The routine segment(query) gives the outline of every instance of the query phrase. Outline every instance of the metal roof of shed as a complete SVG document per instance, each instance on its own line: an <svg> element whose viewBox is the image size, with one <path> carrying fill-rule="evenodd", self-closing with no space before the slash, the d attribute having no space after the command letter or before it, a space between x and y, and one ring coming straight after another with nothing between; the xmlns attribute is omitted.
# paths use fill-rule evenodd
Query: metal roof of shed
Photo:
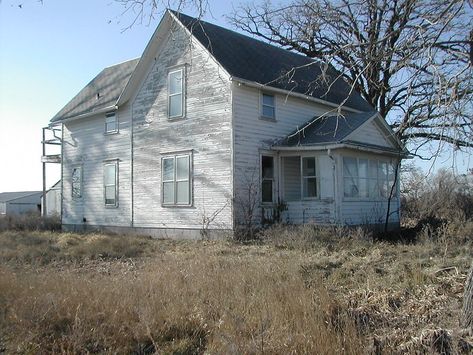
<svg viewBox="0 0 473 355"><path fill-rule="evenodd" d="M7 202L21 198L22 198L36 194L38 194L42 195L42 191L22 191L20 192L6 192L0 193L0 202L3 202L1 203Z"/></svg>

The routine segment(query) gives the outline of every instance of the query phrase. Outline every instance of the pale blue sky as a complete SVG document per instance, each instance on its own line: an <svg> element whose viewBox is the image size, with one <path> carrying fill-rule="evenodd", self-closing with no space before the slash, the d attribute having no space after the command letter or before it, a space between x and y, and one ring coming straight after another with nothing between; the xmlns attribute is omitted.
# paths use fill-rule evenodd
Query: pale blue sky
<svg viewBox="0 0 473 355"><path fill-rule="evenodd" d="M130 15L122 16L123 8L112 0L44 0L42 5L36 0L0 0L0 163L0 192L22 190L38 190L42 189L41 154L41 128L47 125L50 119L97 74L105 67L140 56L160 19L161 13L149 24L138 24L127 30L122 30L133 21ZM207 14L205 18L211 22L228 27L222 15L231 11L233 2L213 0L210 2L212 14ZM48 187L59 179L59 167L48 163ZM192 15L192 8L183 10Z"/></svg>
<svg viewBox="0 0 473 355"><path fill-rule="evenodd" d="M0 0L0 164L0 192L20 190L40 190L42 185L40 156L41 152L41 128L82 88L105 67L140 56L160 19L161 13L149 24L137 24L128 30L122 31L132 20L130 16L122 16L123 8L112 0L44 0L42 6L38 0ZM231 12L232 4L237 4L239 0L231 1L209 0L211 12L204 17L209 21L230 28L223 15ZM460 173L473 164L469 155L462 155L455 163ZM59 167L49 164L48 187L59 179ZM454 160L447 154L439 158L437 166L452 166ZM194 15L191 9L183 9L187 14Z"/></svg>

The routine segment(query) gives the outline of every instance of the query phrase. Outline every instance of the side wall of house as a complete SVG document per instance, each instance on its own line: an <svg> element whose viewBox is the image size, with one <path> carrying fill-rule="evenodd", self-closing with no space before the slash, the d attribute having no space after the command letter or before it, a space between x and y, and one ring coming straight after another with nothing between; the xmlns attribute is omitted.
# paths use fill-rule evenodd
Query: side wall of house
<svg viewBox="0 0 473 355"><path fill-rule="evenodd" d="M98 114L89 118L82 119L63 124L63 167L62 171L63 187L63 200L62 223L66 225L119 226L130 226L131 200L131 192L130 125L130 109L125 107L115 112L120 126L117 134L105 134L105 114ZM116 207L105 206L104 189L104 165L105 161L118 161L118 180L117 193L118 199ZM82 196L78 198L72 198L72 171L79 166L82 170Z"/></svg>
<svg viewBox="0 0 473 355"><path fill-rule="evenodd" d="M213 229L233 229L232 206L232 175L231 94L229 78L200 46L194 41L190 42L190 37L183 29L174 27L157 53L153 64L133 101L133 136L134 226L142 228L159 228L200 230L204 228ZM191 176L192 201L190 206L163 206L162 159L169 155L190 153L192 157ZM185 74L185 117L176 119L168 119L168 76L169 72L183 67Z"/></svg>
<svg viewBox="0 0 473 355"><path fill-rule="evenodd" d="M260 154L274 154L267 151L271 144L300 127L315 116L325 113L333 108L306 100L285 95L268 92L275 95L275 120L268 120L261 117L261 91L235 82L232 87L233 95L234 125L234 158L235 202L236 218L241 223L245 223L249 218L246 212L249 206L256 203L254 218L255 223L260 223L262 210L260 194L248 193L249 188L259 193L260 179ZM315 216L322 216L326 224L333 220L333 196L325 196L326 198L312 201L288 203L288 210L284 218L293 223L302 223L303 211L307 211L307 220L314 220ZM319 159L323 176L320 187L320 191L333 191L333 174L331 168L325 169L331 164L329 157L325 156ZM282 181L274 181L274 196L282 195L278 191L282 186ZM282 166L276 166L275 171L279 170ZM321 210L324 214L318 214ZM320 217L316 217L319 222ZM275 173L275 177L279 174Z"/></svg>

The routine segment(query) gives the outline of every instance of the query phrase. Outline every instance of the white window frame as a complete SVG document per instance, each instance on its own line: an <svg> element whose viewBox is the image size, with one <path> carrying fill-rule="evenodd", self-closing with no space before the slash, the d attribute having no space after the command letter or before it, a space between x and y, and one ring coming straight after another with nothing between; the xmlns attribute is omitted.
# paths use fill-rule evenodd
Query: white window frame
<svg viewBox="0 0 473 355"><path fill-rule="evenodd" d="M300 166L301 188L301 200L315 200L320 198L320 178L318 172L319 172L319 168L318 157L313 155L309 156L305 156L303 154L300 158ZM310 196L312 197L306 196L308 197L304 196L304 179L308 179L311 178L315 178L316 180L316 196ZM306 159L310 159L308 158L316 160L315 161L315 175L304 175L304 167L303 160Z"/></svg>
<svg viewBox="0 0 473 355"><path fill-rule="evenodd" d="M343 199L349 201L380 201L387 200L391 191L392 184L395 180L396 184L392 198L397 198L399 181L395 176L395 167L396 163L392 161L383 159L361 157L343 156L342 161L343 189L342 187ZM358 196L345 196L345 178L352 178L345 175L345 158L356 160L357 177L356 175L357 182ZM367 178L360 177L360 160L366 160L368 165ZM367 180L367 196L360 196L360 180ZM375 163L376 165L376 179L370 175L370 166ZM385 177L381 175L381 164L385 164L387 169ZM381 183L385 185L386 191L385 195L383 195ZM372 183L374 183L376 195L372 195ZM392 168L392 180L390 180L390 174Z"/></svg>
<svg viewBox="0 0 473 355"><path fill-rule="evenodd" d="M275 156L268 154L261 154L260 157L260 179L261 199L261 203L265 205L271 205L275 203L275 184L276 164L276 160ZM272 158L273 162L273 174L272 178L265 178L263 175L263 167L262 165L263 161L263 157L267 157ZM271 181L271 201L263 201L263 182L266 181Z"/></svg>
<svg viewBox="0 0 473 355"><path fill-rule="evenodd" d="M266 92L261 92L260 95L260 117L267 120L276 120L276 95L272 93ZM264 107L268 107L273 109L274 114L272 117L264 114ZM269 105L264 103L264 96L271 96L273 99L273 105Z"/></svg>
<svg viewBox="0 0 473 355"><path fill-rule="evenodd" d="M119 132L119 128L118 115L114 112L110 112L105 115L104 130L104 134L106 135L115 134ZM108 122L109 120L111 121L112 117L113 118L113 122L115 126L116 127L112 130L113 129L108 129L108 126L111 122Z"/></svg>
<svg viewBox="0 0 473 355"><path fill-rule="evenodd" d="M71 177L71 196L73 200L81 199L83 195L83 171L82 166L76 166L72 168ZM74 173L77 169L79 172L79 182L78 180L79 188L79 195L75 195L74 192L74 186L76 182L74 180Z"/></svg>
<svg viewBox="0 0 473 355"><path fill-rule="evenodd" d="M104 161L103 166L103 195L104 203L105 207L111 208L115 208L118 207L118 203L119 193L118 195L119 187L119 163L117 158L116 160L112 160ZM115 170L115 175L114 184L107 184L106 181L106 167L108 166L114 166ZM114 187L115 196L114 203L107 203L106 194L106 188L111 186L115 186Z"/></svg>
<svg viewBox="0 0 473 355"><path fill-rule="evenodd" d="M180 152L168 154L163 155L161 159L161 203L163 207L193 207L193 155L191 150L187 152ZM189 199L189 203L177 203L177 197L178 190L177 188L178 182L188 182ZM187 179L177 179L177 158L188 157L188 175ZM164 179L164 160L173 160L173 179L167 180ZM164 202L164 183L173 183L173 202Z"/></svg>
<svg viewBox="0 0 473 355"><path fill-rule="evenodd" d="M175 69L169 70L167 80L167 115L168 119L175 119L184 118L186 115L186 98L185 100L186 92L186 74L185 67L181 67ZM172 94L170 93L171 75L180 72L182 80L181 81L181 92ZM181 115L175 115L171 116L171 96L181 95Z"/></svg>

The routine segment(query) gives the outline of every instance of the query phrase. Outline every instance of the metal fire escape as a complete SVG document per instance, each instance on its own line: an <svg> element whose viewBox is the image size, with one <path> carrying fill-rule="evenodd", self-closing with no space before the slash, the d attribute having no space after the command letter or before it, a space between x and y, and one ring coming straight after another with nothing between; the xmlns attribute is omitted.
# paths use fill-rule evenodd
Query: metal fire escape
<svg viewBox="0 0 473 355"><path fill-rule="evenodd" d="M42 128L42 154L41 158L42 166L42 178L43 182L42 189L43 189L41 214L43 217L47 215L46 190L46 170L47 164L53 163L54 164L61 164L61 154L48 154L47 151L48 151L47 146L62 146L62 126L50 126Z"/></svg>

